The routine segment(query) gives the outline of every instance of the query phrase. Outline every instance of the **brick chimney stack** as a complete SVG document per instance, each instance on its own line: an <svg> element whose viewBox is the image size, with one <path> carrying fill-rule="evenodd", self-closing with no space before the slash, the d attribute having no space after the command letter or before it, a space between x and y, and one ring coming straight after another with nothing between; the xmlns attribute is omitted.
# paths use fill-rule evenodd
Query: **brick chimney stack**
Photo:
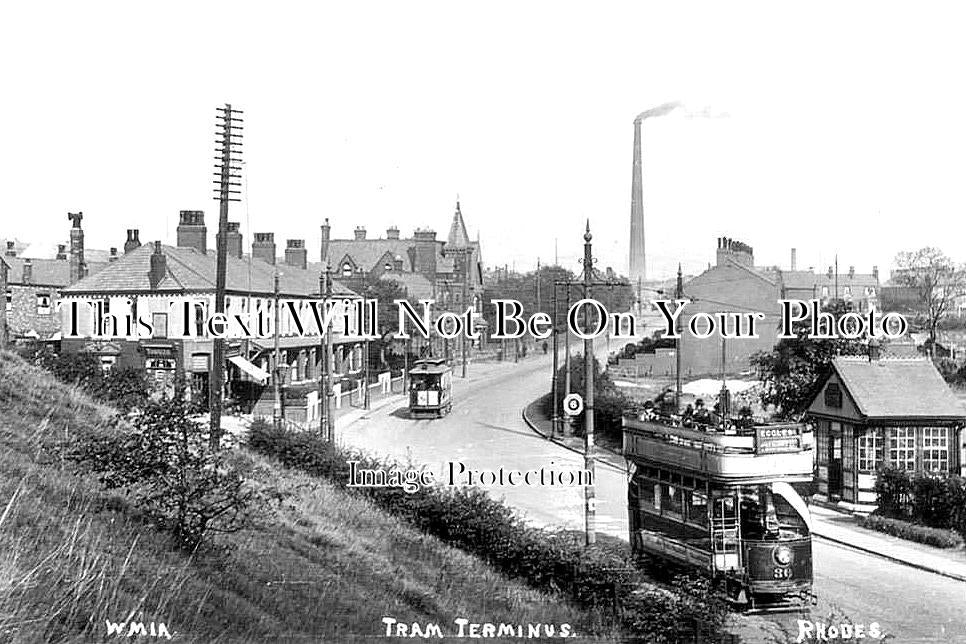
<svg viewBox="0 0 966 644"><path fill-rule="evenodd" d="M150 258L150 266L148 274L150 286L151 290L156 290L166 274L166 257L163 252L160 241L155 241L153 253Z"/></svg>
<svg viewBox="0 0 966 644"><path fill-rule="evenodd" d="M28 285L32 283L32 259L26 257L24 260L22 272L22 280L25 285Z"/></svg>
<svg viewBox="0 0 966 644"><path fill-rule="evenodd" d="M243 257L243 239L240 230L240 222L228 222L226 235L228 256L240 259Z"/></svg>
<svg viewBox="0 0 966 644"><path fill-rule="evenodd" d="M285 264L291 266L297 267L305 270L307 267L307 252L304 239L288 239L285 251Z"/></svg>
<svg viewBox="0 0 966 644"><path fill-rule="evenodd" d="M326 261L328 254L331 230L328 217L326 218L323 225L321 227L321 237L320 260L324 265Z"/></svg>
<svg viewBox="0 0 966 644"><path fill-rule="evenodd" d="M791 252L790 270L795 272L797 264L797 250L792 247Z"/></svg>
<svg viewBox="0 0 966 644"><path fill-rule="evenodd" d="M115 247L110 247L110 249L109 262L113 262L117 261L118 257L118 249Z"/></svg>
<svg viewBox="0 0 966 644"><path fill-rule="evenodd" d="M10 257L16 257L15 242L11 241L7 241L6 244L5 256Z"/></svg>
<svg viewBox="0 0 966 644"><path fill-rule="evenodd" d="M399 228L395 226L392 226L386 230L386 238L390 240L400 240L400 232Z"/></svg>
<svg viewBox="0 0 966 644"><path fill-rule="evenodd" d="M125 255L141 246L139 239L139 229L127 229L127 239L123 247Z"/></svg>
<svg viewBox="0 0 966 644"><path fill-rule="evenodd" d="M436 278L438 247L436 240L436 231L429 229L419 229L415 231L413 236L415 244L415 272L421 273L433 283Z"/></svg>
<svg viewBox="0 0 966 644"><path fill-rule="evenodd" d="M718 266L724 265L730 260L745 266L750 267L754 266L753 248L737 240L725 237L720 237L718 241L716 260Z"/></svg>
<svg viewBox="0 0 966 644"><path fill-rule="evenodd" d="M64 244L58 244L57 249L56 260L68 260L67 249L66 251L67 246Z"/></svg>
<svg viewBox="0 0 966 644"><path fill-rule="evenodd" d="M365 240L367 235L365 227L359 226L354 229L354 236L355 240Z"/></svg>
<svg viewBox="0 0 966 644"><path fill-rule="evenodd" d="M207 248L207 229L204 222L204 211L181 210L179 224L177 228L177 246L183 248L193 248L202 254L206 254Z"/></svg>
<svg viewBox="0 0 966 644"><path fill-rule="evenodd" d="M84 234L81 224L83 217L82 211L75 213L68 213L68 219L73 223L70 232L69 282L69 284L74 284L85 276L87 272L84 254Z"/></svg>
<svg viewBox="0 0 966 644"><path fill-rule="evenodd" d="M276 248L274 240L274 233L254 233L254 237L252 245L252 257L263 261L272 265L276 264Z"/></svg>

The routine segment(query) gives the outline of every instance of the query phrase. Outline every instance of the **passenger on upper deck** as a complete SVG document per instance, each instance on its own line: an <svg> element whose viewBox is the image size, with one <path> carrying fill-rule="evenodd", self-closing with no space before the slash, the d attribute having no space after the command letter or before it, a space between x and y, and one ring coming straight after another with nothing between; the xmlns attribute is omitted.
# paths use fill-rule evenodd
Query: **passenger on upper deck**
<svg viewBox="0 0 966 644"><path fill-rule="evenodd" d="M699 425L706 426L711 424L712 422L711 414L705 406L703 399L698 398L695 404L696 408L694 412L694 421Z"/></svg>

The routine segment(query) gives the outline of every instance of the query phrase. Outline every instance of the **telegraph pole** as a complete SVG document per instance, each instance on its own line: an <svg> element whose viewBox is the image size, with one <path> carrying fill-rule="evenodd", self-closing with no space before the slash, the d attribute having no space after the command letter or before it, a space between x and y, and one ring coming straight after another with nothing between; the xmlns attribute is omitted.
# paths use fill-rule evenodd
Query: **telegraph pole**
<svg viewBox="0 0 966 644"><path fill-rule="evenodd" d="M275 365L273 381L274 397L274 424L276 429L281 429L284 415L283 402L281 392L281 385L280 381L283 375L283 369L281 365L279 341L280 329L279 284L279 273L276 266L274 274L274 326L273 330L274 344L274 349L273 360Z"/></svg>
<svg viewBox="0 0 966 644"><path fill-rule="evenodd" d="M324 439L330 442L334 441L333 394L331 379L331 337L328 329L324 329L323 338L323 373L324 403L320 399L320 404L324 404L323 413L320 419L320 433ZM324 271L320 278L320 291L323 296L323 316L331 300L332 292L331 265L327 259ZM324 289L321 287L324 279Z"/></svg>
<svg viewBox="0 0 966 644"><path fill-rule="evenodd" d="M682 387L681 370L682 364L681 345L681 341L683 334L683 329L678 328L678 337L675 341L675 360L676 364L675 371L675 414L680 413L680 403L682 395ZM683 299L683 277L681 265L679 262L676 285L675 295L678 300Z"/></svg>
<svg viewBox="0 0 966 644"><path fill-rule="evenodd" d="M232 109L231 105L226 103L224 107L218 109L217 139L215 172L216 196L220 204L219 222L216 240L217 255L215 305L216 314L224 314L225 305L228 213L229 203L241 199L232 195L240 195L240 181L233 181L241 178L241 157L242 119L238 117L241 111ZM213 449L220 449L224 361L224 339L216 336L213 340L212 359L209 376L210 443Z"/></svg>
<svg viewBox="0 0 966 644"><path fill-rule="evenodd" d="M590 483L585 486L585 518L586 546L593 546L596 541L596 508L595 489L592 482L595 476L594 435L594 342L592 338L584 340L585 396L585 468L590 474ZM592 235L590 231L588 219L584 239L584 298L591 298L593 279Z"/></svg>
<svg viewBox="0 0 966 644"><path fill-rule="evenodd" d="M556 286L554 286L552 293L553 324L552 347L553 352L552 365L551 398L551 438L553 438L558 424L558 409L560 404L559 400L558 373L559 364L558 351L558 314L557 305Z"/></svg>

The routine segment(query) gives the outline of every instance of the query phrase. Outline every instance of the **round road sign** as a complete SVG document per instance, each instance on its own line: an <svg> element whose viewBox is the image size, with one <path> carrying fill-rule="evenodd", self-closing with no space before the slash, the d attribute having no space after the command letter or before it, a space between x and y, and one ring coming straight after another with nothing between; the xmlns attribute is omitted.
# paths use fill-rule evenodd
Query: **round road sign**
<svg viewBox="0 0 966 644"><path fill-rule="evenodd" d="M564 398L563 403L563 407L564 413L570 416L578 416L584 409L583 397L576 393L571 393Z"/></svg>

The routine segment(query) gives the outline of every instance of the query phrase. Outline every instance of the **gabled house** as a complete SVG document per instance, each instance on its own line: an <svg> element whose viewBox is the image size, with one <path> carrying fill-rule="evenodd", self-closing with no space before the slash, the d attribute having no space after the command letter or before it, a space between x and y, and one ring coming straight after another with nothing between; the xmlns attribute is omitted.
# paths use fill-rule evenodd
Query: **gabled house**
<svg viewBox="0 0 966 644"><path fill-rule="evenodd" d="M923 358L842 357L834 358L829 373L819 387L808 409L808 417L815 427L816 443L816 481L819 498L850 509L870 512L876 508L875 482L877 470L884 466L896 467L912 472L961 473L963 465L961 449L963 427L966 422L966 410L949 388L931 361Z"/></svg>

